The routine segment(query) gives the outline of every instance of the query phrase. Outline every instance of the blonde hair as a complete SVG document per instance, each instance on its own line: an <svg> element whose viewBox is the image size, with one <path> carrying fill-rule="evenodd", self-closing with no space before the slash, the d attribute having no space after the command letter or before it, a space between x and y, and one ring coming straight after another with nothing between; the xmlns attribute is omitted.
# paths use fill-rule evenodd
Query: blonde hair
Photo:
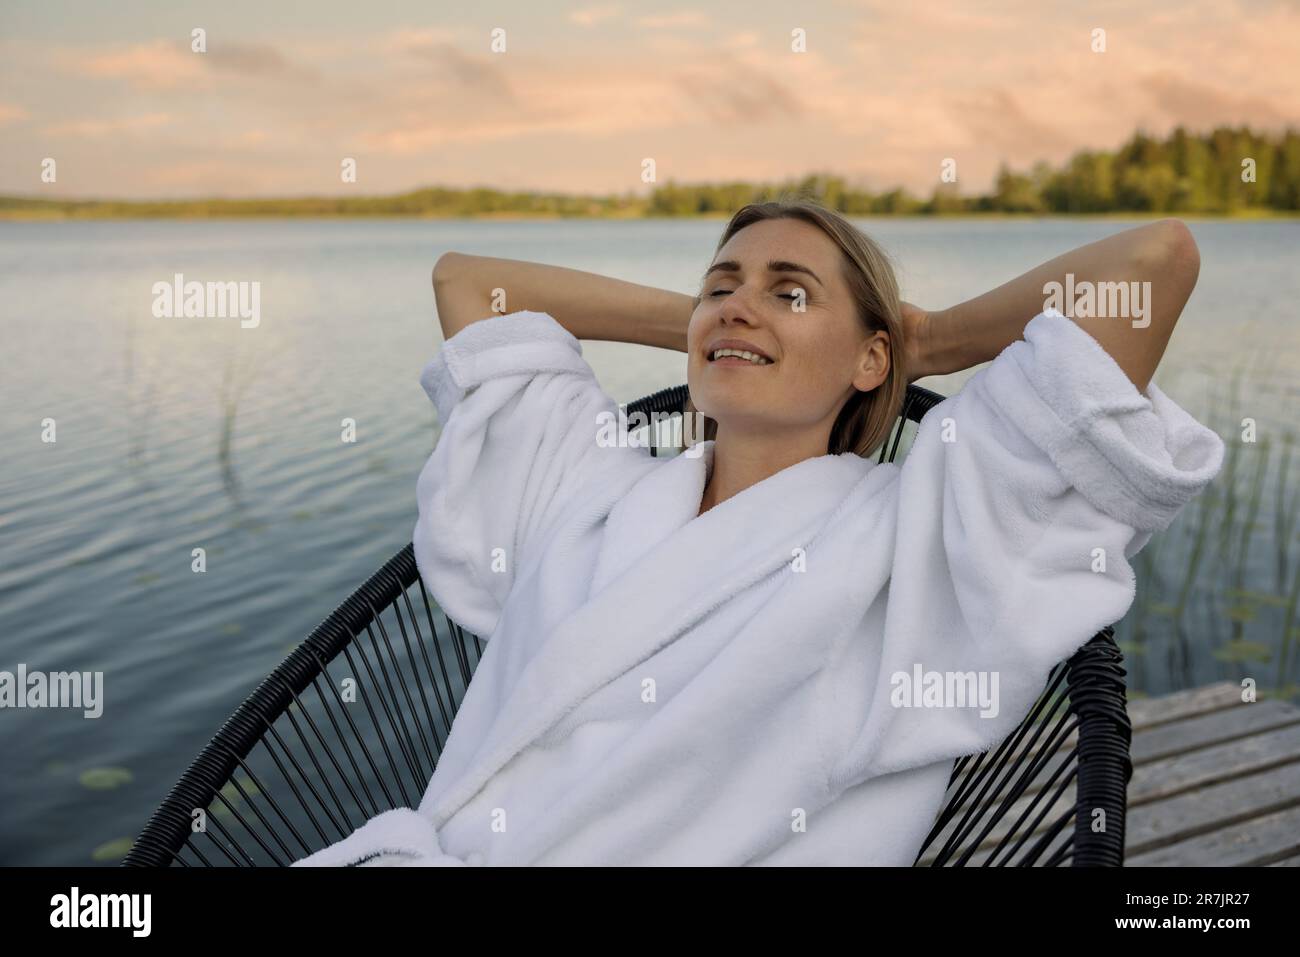
<svg viewBox="0 0 1300 957"><path fill-rule="evenodd" d="M819 228L841 249L843 274L855 304L858 317L868 334L882 329L888 333L890 362L886 379L872 391L857 391L846 401L832 427L828 443L828 454L854 453L868 457L887 439L901 410L908 383L905 371L900 296L893 268L882 248L845 218L811 199L783 199L746 205L734 214L718 242L715 254L740 230L756 222L785 218L801 220ZM691 444L686 424L699 415L704 421L703 440L715 439L718 422L698 411L688 393L683 409L683 448Z"/></svg>

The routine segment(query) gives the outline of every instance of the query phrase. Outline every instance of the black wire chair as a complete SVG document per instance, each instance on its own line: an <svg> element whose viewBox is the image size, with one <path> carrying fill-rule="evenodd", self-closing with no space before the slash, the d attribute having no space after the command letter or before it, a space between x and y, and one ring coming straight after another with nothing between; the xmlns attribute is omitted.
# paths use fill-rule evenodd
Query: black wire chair
<svg viewBox="0 0 1300 957"><path fill-rule="evenodd" d="M438 610L423 586L409 543L327 617L245 700L192 762L136 839L122 866L284 866L340 839L385 809L418 806L482 652L484 644ZM1031 714L997 749L955 761L943 808L916 861L929 866L1122 866L1127 787L1132 771L1122 656L1108 626L1052 672ZM880 450L880 461L894 461L904 430L945 397L912 384L894 429ZM681 412L687 393L683 384L629 403L627 415Z"/></svg>

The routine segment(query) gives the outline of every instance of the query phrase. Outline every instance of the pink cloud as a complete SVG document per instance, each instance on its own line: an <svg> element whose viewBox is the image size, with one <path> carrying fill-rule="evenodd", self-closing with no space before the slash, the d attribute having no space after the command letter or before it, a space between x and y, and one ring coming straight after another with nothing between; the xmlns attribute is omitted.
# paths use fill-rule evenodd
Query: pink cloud
<svg viewBox="0 0 1300 957"><path fill-rule="evenodd" d="M600 4L573 10L569 14L570 21L581 26L587 27L617 17L621 11L619 4Z"/></svg>
<svg viewBox="0 0 1300 957"><path fill-rule="evenodd" d="M160 39L88 56L78 53L65 53L62 60L73 71L94 77L125 80L140 89L161 90L196 86L204 83L207 77L207 69L201 58L206 54L194 53L174 42Z"/></svg>
<svg viewBox="0 0 1300 957"><path fill-rule="evenodd" d="M28 118L28 113L21 107L14 104L4 103L0 103L0 126L7 125Z"/></svg>
<svg viewBox="0 0 1300 957"><path fill-rule="evenodd" d="M638 27L654 29L672 29L682 27L701 27L707 25L711 19L705 14L695 10L683 10L669 13L638 17L635 23Z"/></svg>
<svg viewBox="0 0 1300 957"><path fill-rule="evenodd" d="M145 114L114 119L86 119L53 124L42 128L42 134L50 136L99 137L132 133L137 133L166 125L172 122L172 117L164 113Z"/></svg>

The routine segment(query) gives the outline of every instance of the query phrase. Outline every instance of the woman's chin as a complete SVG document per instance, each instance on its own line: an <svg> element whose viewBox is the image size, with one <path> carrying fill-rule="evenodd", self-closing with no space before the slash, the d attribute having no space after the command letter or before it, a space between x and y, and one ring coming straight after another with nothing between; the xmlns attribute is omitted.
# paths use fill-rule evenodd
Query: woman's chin
<svg viewBox="0 0 1300 957"><path fill-rule="evenodd" d="M707 411L697 404L696 409L702 415L714 420L720 427L729 422L734 426L763 422L765 418L752 402L729 402L723 401L711 405Z"/></svg>

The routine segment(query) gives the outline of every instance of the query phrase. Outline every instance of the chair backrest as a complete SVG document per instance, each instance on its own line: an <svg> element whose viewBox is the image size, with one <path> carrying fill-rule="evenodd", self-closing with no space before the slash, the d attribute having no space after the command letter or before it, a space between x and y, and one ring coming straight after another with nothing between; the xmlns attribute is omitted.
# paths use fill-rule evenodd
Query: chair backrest
<svg viewBox="0 0 1300 957"><path fill-rule="evenodd" d="M878 461L894 461L898 450L900 441L909 422L918 423L927 412L947 397L912 383L906 391L900 413L890 434L880 448ZM638 412L650 417L657 415L669 415L682 412L688 393L688 386L683 384L661 390L628 404L627 413L629 419Z"/></svg>
<svg viewBox="0 0 1300 957"><path fill-rule="evenodd" d="M202 750L150 818L123 863L127 866L286 865L344 837L383 809L418 805L483 651L482 641L442 614L425 590L409 543L327 617L246 699ZM1125 791L1131 772L1121 656L1109 627L1053 671L1035 708L999 748L955 763L943 809L917 860L924 864L1121 865L1123 858ZM916 422L945 397L912 384L895 428L880 450L880 461L894 461L906 423ZM687 392L683 384L629 403L627 415L681 412Z"/></svg>

